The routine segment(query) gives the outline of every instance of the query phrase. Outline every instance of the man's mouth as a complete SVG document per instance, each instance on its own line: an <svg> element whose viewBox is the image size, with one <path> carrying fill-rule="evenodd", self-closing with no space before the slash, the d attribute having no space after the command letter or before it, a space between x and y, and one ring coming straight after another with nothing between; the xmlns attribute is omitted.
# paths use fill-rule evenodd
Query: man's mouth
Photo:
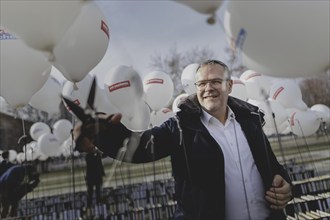
<svg viewBox="0 0 330 220"><path fill-rule="evenodd" d="M202 99L213 99L217 97L216 95L207 95L202 97L204 98Z"/></svg>

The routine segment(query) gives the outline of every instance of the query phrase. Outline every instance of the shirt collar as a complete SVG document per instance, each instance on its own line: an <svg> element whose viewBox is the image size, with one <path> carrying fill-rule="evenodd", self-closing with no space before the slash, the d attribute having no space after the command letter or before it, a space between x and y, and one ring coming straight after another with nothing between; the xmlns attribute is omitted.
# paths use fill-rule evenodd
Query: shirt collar
<svg viewBox="0 0 330 220"><path fill-rule="evenodd" d="M201 120L205 123L209 124L211 119L213 118L215 118L203 109L202 110ZM227 104L228 114L227 121L230 120L236 119L235 118L235 114L229 106Z"/></svg>

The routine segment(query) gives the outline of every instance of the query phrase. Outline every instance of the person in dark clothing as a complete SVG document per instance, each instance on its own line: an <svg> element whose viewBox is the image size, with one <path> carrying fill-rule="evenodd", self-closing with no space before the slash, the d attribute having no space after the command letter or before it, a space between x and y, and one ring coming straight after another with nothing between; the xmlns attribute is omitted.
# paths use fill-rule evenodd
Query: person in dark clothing
<svg viewBox="0 0 330 220"><path fill-rule="evenodd" d="M2 174L12 166L15 165L14 163L10 162L9 157L9 151L3 151L1 155L3 159L0 164L0 176L1 178ZM0 194L0 214L2 209L1 198L1 192Z"/></svg>
<svg viewBox="0 0 330 220"><path fill-rule="evenodd" d="M1 218L12 217L17 216L17 211L18 203L23 197L25 195L33 190L37 186L40 181L38 172L37 172L35 167L31 165L14 165L7 170L0 178L0 190L2 207Z"/></svg>
<svg viewBox="0 0 330 220"><path fill-rule="evenodd" d="M94 188L95 186L95 191L96 203L100 203L101 201L101 189L103 180L103 176L105 176L104 168L102 162L102 156L100 152L93 152L95 153L90 153L86 154L85 158L86 162L86 180L88 197L87 198L87 207L91 207L93 199L93 196Z"/></svg>
<svg viewBox="0 0 330 220"><path fill-rule="evenodd" d="M15 165L15 164L9 161L9 151L3 151L1 155L3 159L0 164L0 178L4 172L12 166Z"/></svg>
<svg viewBox="0 0 330 220"><path fill-rule="evenodd" d="M161 159L167 156L171 157L172 168L175 181L175 193L178 206L174 216L175 220L246 219L285 219L283 209L292 198L291 181L288 174L276 159L269 142L262 129L264 123L263 114L257 107L236 98L229 96L233 83L228 67L219 60L209 60L200 64L196 72L195 82L197 93L191 95L179 105L180 111L161 125L142 132L134 132L127 129L120 121L121 117L120 113L109 116L99 117L109 122L106 128L100 130L97 136L88 136L97 130L95 124L85 125L82 133L82 127L77 125L74 130L74 135L78 143L83 143L83 150L92 151L96 146L107 155L113 158L121 151L125 151L124 161L134 163L144 163Z"/></svg>

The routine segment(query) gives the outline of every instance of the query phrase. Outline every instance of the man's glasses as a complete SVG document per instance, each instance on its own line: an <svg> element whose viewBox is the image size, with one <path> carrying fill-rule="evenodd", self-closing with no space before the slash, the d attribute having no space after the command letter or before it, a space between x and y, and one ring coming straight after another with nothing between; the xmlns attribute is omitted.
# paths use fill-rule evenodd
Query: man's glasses
<svg viewBox="0 0 330 220"><path fill-rule="evenodd" d="M223 83L229 81L229 79L213 79L209 80L202 80L195 83L194 83L198 90L202 90L206 88L207 84L211 84L209 85L212 86L212 88L216 88L217 89L221 87Z"/></svg>

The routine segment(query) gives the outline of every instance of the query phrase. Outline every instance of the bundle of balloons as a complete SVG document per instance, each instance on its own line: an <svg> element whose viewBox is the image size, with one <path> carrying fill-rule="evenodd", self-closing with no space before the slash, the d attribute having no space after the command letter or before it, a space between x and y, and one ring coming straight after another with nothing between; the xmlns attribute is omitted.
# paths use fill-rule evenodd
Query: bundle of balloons
<svg viewBox="0 0 330 220"><path fill-rule="evenodd" d="M74 146L71 135L71 131L73 127L71 122L65 119L59 119L51 127L43 122L35 122L30 128L30 135L32 138L34 140L27 144L23 147L23 151L18 153L14 150L9 150L10 156L9 155L11 161L21 163L25 161L41 160L41 161L45 160L50 157L55 157L62 156L66 157L71 156L72 151L76 157L80 153L76 151L73 152Z"/></svg>
<svg viewBox="0 0 330 220"><path fill-rule="evenodd" d="M56 111L61 100L59 95L61 86L55 78L51 78L53 72L57 72L61 74L68 80L74 83L81 81L102 59L108 47L110 37L109 28L105 17L97 5L92 1L79 0L65 1L1 1L1 22L0 26L1 74L0 94L12 108L18 108L22 107L30 103L32 106L52 114Z"/></svg>

